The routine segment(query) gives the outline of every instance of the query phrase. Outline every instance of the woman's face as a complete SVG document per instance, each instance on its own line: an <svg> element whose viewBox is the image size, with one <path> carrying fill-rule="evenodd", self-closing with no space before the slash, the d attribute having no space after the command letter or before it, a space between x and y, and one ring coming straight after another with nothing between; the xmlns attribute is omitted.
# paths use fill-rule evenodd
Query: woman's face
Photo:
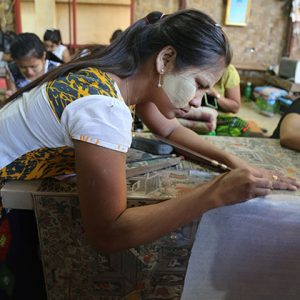
<svg viewBox="0 0 300 300"><path fill-rule="evenodd" d="M44 43L46 50L51 52L55 51L58 46L58 44L54 43L51 41L44 41Z"/></svg>
<svg viewBox="0 0 300 300"><path fill-rule="evenodd" d="M36 58L30 57L32 58L25 58L16 60L16 63L21 72L24 76L26 78L32 81L44 74L45 62L45 58Z"/></svg>
<svg viewBox="0 0 300 300"><path fill-rule="evenodd" d="M163 100L157 105L159 109L167 118L182 117L193 107L199 107L201 104L203 95L219 80L223 72L223 66L218 67L208 68L190 68L181 73L167 72L162 76L162 89L168 101Z"/></svg>

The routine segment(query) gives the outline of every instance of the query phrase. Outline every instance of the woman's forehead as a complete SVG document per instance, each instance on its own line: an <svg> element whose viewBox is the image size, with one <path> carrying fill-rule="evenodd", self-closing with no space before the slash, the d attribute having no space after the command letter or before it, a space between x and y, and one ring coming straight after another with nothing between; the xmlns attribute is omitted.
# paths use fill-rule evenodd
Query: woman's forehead
<svg viewBox="0 0 300 300"><path fill-rule="evenodd" d="M224 71L224 68L219 66L215 66L211 67L212 66L209 66L205 67L193 67L185 70L185 75L193 77L200 80L205 80L214 81L219 79L222 75Z"/></svg>
<svg viewBox="0 0 300 300"><path fill-rule="evenodd" d="M46 40L44 41L45 45L50 46L56 45L57 44L49 40Z"/></svg>
<svg viewBox="0 0 300 300"><path fill-rule="evenodd" d="M44 59L32 57L29 57L25 58L17 60L17 64L22 67L25 67L35 65L40 63L44 61L42 60Z"/></svg>

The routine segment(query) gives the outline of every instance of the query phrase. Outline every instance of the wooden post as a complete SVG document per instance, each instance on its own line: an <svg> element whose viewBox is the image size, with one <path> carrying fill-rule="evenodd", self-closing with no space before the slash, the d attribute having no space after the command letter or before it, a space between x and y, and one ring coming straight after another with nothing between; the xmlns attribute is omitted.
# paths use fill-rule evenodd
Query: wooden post
<svg viewBox="0 0 300 300"><path fill-rule="evenodd" d="M20 1L22 0L15 0L14 6L15 20L15 25L16 33L18 34L22 32L22 28L21 15L21 5Z"/></svg>

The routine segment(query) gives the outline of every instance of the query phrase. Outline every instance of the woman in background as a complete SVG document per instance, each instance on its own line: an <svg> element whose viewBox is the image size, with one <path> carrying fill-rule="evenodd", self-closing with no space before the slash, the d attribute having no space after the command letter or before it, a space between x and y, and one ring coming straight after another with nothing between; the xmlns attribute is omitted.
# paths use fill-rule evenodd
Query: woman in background
<svg viewBox="0 0 300 300"><path fill-rule="evenodd" d="M46 50L42 42L36 34L32 33L22 33L17 36L11 45L10 50L11 56L13 61L8 64L6 69L7 73L6 79L8 88L6 92L6 96L9 97L19 89L25 86L36 79L59 65L59 63L46 59Z"/></svg>
<svg viewBox="0 0 300 300"><path fill-rule="evenodd" d="M55 55L65 63L69 62L71 60L70 53L68 49L65 45L62 44L62 40L60 30L56 29L48 29L44 34L43 38L46 49L51 52Z"/></svg>
<svg viewBox="0 0 300 300"><path fill-rule="evenodd" d="M217 102L217 109L222 112L229 113L236 113L239 111L241 104L240 80L240 77L234 65L230 64L226 69L223 74L220 80L215 84L213 88L209 90L207 94L215 97Z"/></svg>
<svg viewBox="0 0 300 300"><path fill-rule="evenodd" d="M208 105L212 105L219 113L217 119L217 125L215 130L215 134L219 136L245 136L249 135L249 127L248 122L242 119L236 115L237 114L241 106L240 76L234 65L230 64L225 70L222 76L218 82L214 86L214 87L207 92Z"/></svg>
<svg viewBox="0 0 300 300"><path fill-rule="evenodd" d="M215 107L219 113L217 119L217 125L215 131L217 136L247 136L249 133L249 127L248 122L242 119L235 115L239 110L241 106L240 76L234 65L230 64L225 70L220 80L215 84L213 88L208 91L207 97L213 97L215 100Z"/></svg>

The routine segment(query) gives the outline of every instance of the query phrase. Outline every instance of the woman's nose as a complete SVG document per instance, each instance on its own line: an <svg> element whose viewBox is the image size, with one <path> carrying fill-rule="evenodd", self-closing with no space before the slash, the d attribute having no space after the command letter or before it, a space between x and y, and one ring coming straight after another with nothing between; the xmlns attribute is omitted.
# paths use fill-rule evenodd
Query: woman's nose
<svg viewBox="0 0 300 300"><path fill-rule="evenodd" d="M190 102L189 104L194 107L197 108L201 106L202 100L204 93L205 92L197 92L195 96Z"/></svg>
<svg viewBox="0 0 300 300"><path fill-rule="evenodd" d="M26 76L31 77L35 75L35 73L33 69L29 68L27 69L26 70Z"/></svg>

